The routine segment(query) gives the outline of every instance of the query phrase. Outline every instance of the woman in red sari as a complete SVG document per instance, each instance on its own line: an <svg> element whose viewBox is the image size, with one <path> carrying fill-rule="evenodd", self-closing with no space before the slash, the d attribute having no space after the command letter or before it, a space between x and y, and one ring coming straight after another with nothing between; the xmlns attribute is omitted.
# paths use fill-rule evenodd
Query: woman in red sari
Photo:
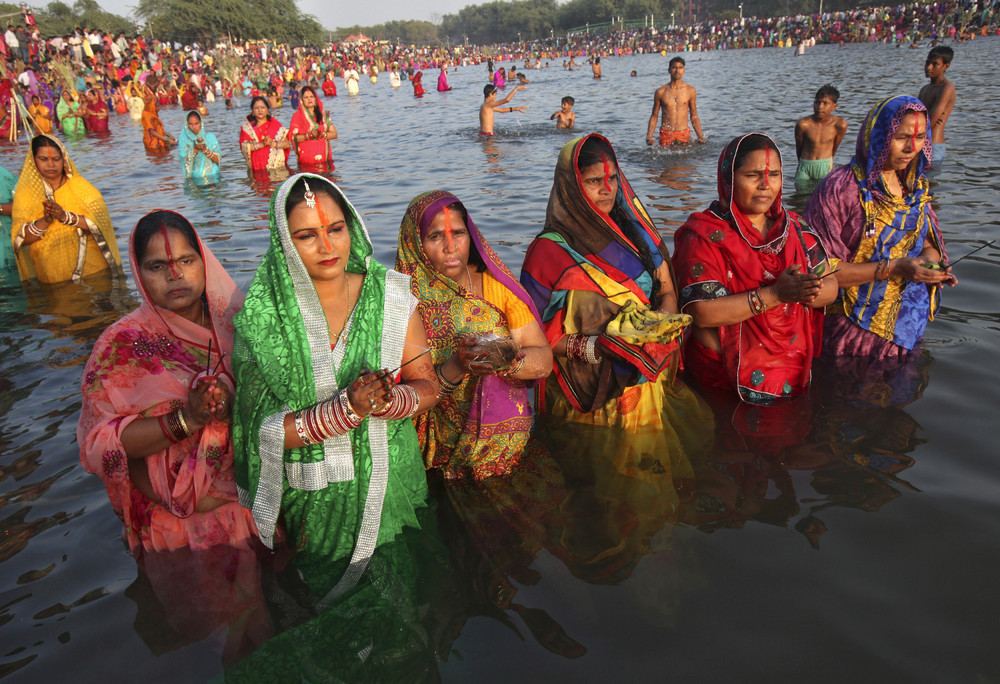
<svg viewBox="0 0 1000 684"><path fill-rule="evenodd" d="M300 165L317 166L328 166L332 171L334 167L329 141L338 138L336 127L325 115L322 105L314 89L310 86L305 86L300 89L299 107L291 118L289 137L293 142Z"/></svg>
<svg viewBox="0 0 1000 684"><path fill-rule="evenodd" d="M337 97L337 91L335 81L334 70L329 70L322 84L322 89L325 96L330 97Z"/></svg>
<svg viewBox="0 0 1000 684"><path fill-rule="evenodd" d="M271 114L266 98L257 95L251 102L251 113L241 127L239 139L240 146L249 168L256 171L286 168L290 149L287 130Z"/></svg>
<svg viewBox="0 0 1000 684"><path fill-rule="evenodd" d="M685 365L692 379L705 389L731 395L734 388L743 402L766 404L780 398L801 395L809 385L812 361L820 350L822 309L837 297L837 281L818 277L827 265L824 248L798 215L787 211L781 205L782 174L780 153L772 139L758 133L732 139L720 156L718 176L719 198L706 211L693 214L675 235L674 264L679 285L681 310L693 316L693 333L685 343Z"/></svg>
<svg viewBox="0 0 1000 684"><path fill-rule="evenodd" d="M102 100L96 90L91 89L86 92L86 99L84 115L85 126L88 133L101 133L108 132L109 128L109 111L107 106Z"/></svg>

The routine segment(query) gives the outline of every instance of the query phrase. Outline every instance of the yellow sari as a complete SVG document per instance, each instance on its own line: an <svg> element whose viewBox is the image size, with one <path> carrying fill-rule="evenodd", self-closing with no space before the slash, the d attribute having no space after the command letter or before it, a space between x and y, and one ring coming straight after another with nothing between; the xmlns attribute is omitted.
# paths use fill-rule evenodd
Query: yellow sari
<svg viewBox="0 0 1000 684"><path fill-rule="evenodd" d="M54 142L62 152L66 181L54 192L36 168L32 151L29 149L16 189L12 212L12 240L21 279L27 280L33 277L44 283L53 283L79 279L105 270L121 270L121 259L107 207L99 191L77 173L62 144L52 136L44 136ZM25 245L28 224L43 217L43 203L49 196L65 210L80 215L79 226L70 226L54 221L41 239L30 245Z"/></svg>

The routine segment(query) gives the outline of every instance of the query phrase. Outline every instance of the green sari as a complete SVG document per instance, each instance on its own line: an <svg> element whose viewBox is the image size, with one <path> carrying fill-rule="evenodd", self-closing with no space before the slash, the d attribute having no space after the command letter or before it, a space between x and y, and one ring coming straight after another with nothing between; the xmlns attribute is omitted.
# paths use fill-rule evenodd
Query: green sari
<svg viewBox="0 0 1000 684"><path fill-rule="evenodd" d="M393 368L400 365L408 322L416 306L408 277L387 269L372 259L373 248L360 216L344 197L351 242L347 271L366 274L358 301L333 350L318 294L290 238L287 221L286 198L301 174L312 184L328 184L342 198L341 190L321 176L302 173L285 181L272 196L270 245L249 288L244 308L234 319L236 331L233 365L237 388L233 427L234 457L240 502L252 510L263 542L272 547L280 514L294 551L293 561L321 605L353 587L364 573L376 548L400 535L404 527L418 527L417 511L425 505L428 490L412 420L385 420L369 417L348 433L314 445L284 450L284 415L330 398L358 377L364 369Z"/></svg>
<svg viewBox="0 0 1000 684"><path fill-rule="evenodd" d="M75 100L68 104L63 98L60 98L56 108L56 112L58 117L64 134L68 136L83 135L85 132L85 126L83 118L75 115L81 104Z"/></svg>

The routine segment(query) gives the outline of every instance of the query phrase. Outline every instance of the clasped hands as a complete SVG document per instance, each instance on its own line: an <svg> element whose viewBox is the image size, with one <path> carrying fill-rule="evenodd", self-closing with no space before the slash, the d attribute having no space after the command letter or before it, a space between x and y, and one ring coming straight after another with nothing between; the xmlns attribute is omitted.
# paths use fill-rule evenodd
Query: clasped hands
<svg viewBox="0 0 1000 684"><path fill-rule="evenodd" d="M821 277L809 271L803 272L800 265L794 264L785 269L771 287L775 295L781 303L798 303L809 304L817 298L822 288Z"/></svg>
<svg viewBox="0 0 1000 684"><path fill-rule="evenodd" d="M358 416L363 418L370 414L384 409L392 400L392 390L396 383L388 370L384 369L375 372L365 369L362 373L347 389L347 394L351 407Z"/></svg>
<svg viewBox="0 0 1000 684"><path fill-rule="evenodd" d="M194 388L189 390L187 405L184 410L185 419L192 431L196 431L210 422L214 419L227 424L231 419L232 412L231 408L232 394L227 384L219 380L217 376L206 376L198 379Z"/></svg>

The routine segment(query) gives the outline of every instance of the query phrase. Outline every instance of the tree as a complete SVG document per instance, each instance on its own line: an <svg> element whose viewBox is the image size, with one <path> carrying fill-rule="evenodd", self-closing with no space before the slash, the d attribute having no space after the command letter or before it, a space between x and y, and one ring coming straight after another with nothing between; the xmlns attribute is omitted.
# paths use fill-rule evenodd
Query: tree
<svg viewBox="0 0 1000 684"><path fill-rule="evenodd" d="M314 17L300 13L294 0L214 0L210 3L203 0L140 0L136 13L149 24L149 31L156 37L182 42L200 41L207 44L222 36L231 35L239 41L265 39L296 44L320 44L323 40L323 28Z"/></svg>

